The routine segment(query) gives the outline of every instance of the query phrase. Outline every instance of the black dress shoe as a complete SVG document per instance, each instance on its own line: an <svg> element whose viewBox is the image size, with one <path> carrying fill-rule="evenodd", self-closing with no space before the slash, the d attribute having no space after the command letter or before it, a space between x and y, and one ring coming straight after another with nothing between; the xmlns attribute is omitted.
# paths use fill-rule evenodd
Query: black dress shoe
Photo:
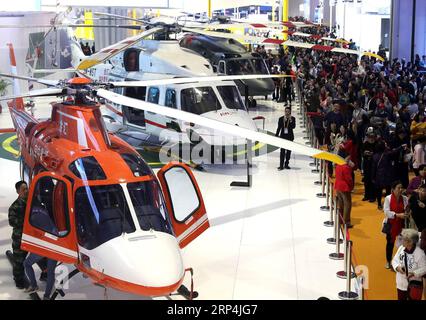
<svg viewBox="0 0 426 320"><path fill-rule="evenodd" d="M24 289L26 288L25 283L24 281L17 281L15 282L16 288L22 290L20 289Z"/></svg>
<svg viewBox="0 0 426 320"><path fill-rule="evenodd" d="M376 199L369 199L369 202L372 203L376 201Z"/></svg>
<svg viewBox="0 0 426 320"><path fill-rule="evenodd" d="M285 168L281 167L276 168L279 170L277 171L281 171Z"/></svg>
<svg viewBox="0 0 426 320"><path fill-rule="evenodd" d="M285 169L292 169L287 165L286 164Z"/></svg>

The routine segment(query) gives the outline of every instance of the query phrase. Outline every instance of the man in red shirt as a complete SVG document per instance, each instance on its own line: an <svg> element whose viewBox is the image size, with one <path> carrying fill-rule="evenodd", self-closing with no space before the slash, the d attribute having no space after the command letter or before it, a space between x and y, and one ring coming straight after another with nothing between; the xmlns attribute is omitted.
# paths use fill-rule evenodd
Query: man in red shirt
<svg viewBox="0 0 426 320"><path fill-rule="evenodd" d="M340 150L338 154L341 157L345 159L346 163L343 165L337 165L335 171L335 179L334 190L336 191L337 201L340 213L343 213L343 220L348 228L352 228L351 219L350 217L352 204L351 193L354 186L354 182L352 173L354 164L350 160L350 155L344 150Z"/></svg>

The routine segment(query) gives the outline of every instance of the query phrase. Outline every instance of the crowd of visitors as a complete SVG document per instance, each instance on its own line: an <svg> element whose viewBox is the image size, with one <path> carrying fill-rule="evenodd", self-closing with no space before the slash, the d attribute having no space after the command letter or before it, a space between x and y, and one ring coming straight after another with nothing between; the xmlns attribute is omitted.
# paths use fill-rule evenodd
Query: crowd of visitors
<svg viewBox="0 0 426 320"><path fill-rule="evenodd" d="M328 166L330 176L335 172L335 186L339 207L345 223L350 227L351 195L354 184L355 172L358 171L364 185L364 195L362 200L377 204L377 209L384 212L383 232L386 237L386 268L397 272L398 294L399 299L414 299L408 292L411 278L418 280L426 273L425 247L421 247L412 233L423 234L422 241L426 241L426 112L425 108L426 94L425 56L416 55L415 61L411 62L401 59L388 60L382 47L377 52L383 59L365 55L360 59L355 55L291 47L286 51L281 47L276 56L260 47L257 51L262 54L272 74L278 73L295 74L298 80L275 80L276 88L272 99L291 104L293 88L298 86L305 108L311 117L318 144L327 146L329 151L338 154L346 160L346 165L336 167ZM403 259L404 254L410 257L408 274ZM334 36L332 31L323 30L322 36ZM399 247L398 252L392 259L395 242ZM313 26L311 32L319 29Z"/></svg>

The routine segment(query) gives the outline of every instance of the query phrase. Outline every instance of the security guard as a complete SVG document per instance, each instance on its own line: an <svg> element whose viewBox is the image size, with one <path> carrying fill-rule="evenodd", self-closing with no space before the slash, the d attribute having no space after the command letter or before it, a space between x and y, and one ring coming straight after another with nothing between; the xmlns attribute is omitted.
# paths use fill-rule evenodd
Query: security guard
<svg viewBox="0 0 426 320"><path fill-rule="evenodd" d="M287 107L285 109L285 115L279 118L277 131L275 136L280 137L287 140L294 141L294 134L293 130L296 126L296 122L295 117L291 116L291 108ZM279 172L284 169L290 169L289 162L291 154L291 150L287 150L282 148L280 150L280 165L278 168ZM285 161L285 167L284 164L284 159Z"/></svg>
<svg viewBox="0 0 426 320"><path fill-rule="evenodd" d="M13 229L12 236L13 262L12 260L13 270L13 275L16 286L19 289L24 289L27 284L23 263L27 255L26 251L20 249L23 230L25 212L28 194L28 187L26 181L18 181L15 185L16 192L18 193L18 197L10 207L8 212L9 224ZM46 266L47 268L47 259L44 258L37 263L42 272L40 276L40 281L46 281L47 277Z"/></svg>
<svg viewBox="0 0 426 320"><path fill-rule="evenodd" d="M13 275L16 286L19 289L25 289L25 276L23 264L27 254L27 252L20 249L23 230L25 211L27 201L28 193L28 187L25 181L20 181L15 184L16 193L18 193L18 197L13 203L10 207L8 212L9 224L13 229L12 237L13 259Z"/></svg>

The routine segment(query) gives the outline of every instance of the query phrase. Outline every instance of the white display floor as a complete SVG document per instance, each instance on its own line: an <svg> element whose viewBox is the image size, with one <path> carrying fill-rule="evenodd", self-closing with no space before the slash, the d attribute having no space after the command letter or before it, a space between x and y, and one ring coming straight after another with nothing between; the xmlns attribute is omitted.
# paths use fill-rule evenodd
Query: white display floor
<svg viewBox="0 0 426 320"><path fill-rule="evenodd" d="M269 154L254 158L253 183L252 188L231 188L230 183L235 180L245 180L246 169L244 165L237 168L230 165L207 167L205 172L194 171L203 195L211 225L207 231L183 250L184 264L194 269L194 284L200 299L316 299L321 296L337 300L337 294L345 289L345 281L336 277L336 272L343 269L343 261L330 260L328 256L336 248L325 240L332 236L333 228L324 227L323 222L329 219L329 213L319 210L326 200L315 197L321 188L313 183L319 175L311 173L310 158L292 153L291 170L277 171L279 160L279 149ZM7 219L8 206L16 199L14 183L19 180L19 162L0 159L0 299L29 299L26 294L14 287L11 268L4 252L11 247L11 231ZM137 299L142 298L110 289L106 291L79 275L72 279L65 299ZM259 109L249 111L252 116L261 115L266 117L266 129L275 132L278 119L284 112L284 105L258 99ZM4 111L0 116L0 128L11 127L9 113ZM45 104L35 112L43 117L49 114L49 107ZM303 143L302 132L297 119L296 142ZM189 277L183 282L189 287ZM299 117L294 106L293 115ZM174 295L171 299L183 299ZM153 299L166 299L161 297Z"/></svg>

